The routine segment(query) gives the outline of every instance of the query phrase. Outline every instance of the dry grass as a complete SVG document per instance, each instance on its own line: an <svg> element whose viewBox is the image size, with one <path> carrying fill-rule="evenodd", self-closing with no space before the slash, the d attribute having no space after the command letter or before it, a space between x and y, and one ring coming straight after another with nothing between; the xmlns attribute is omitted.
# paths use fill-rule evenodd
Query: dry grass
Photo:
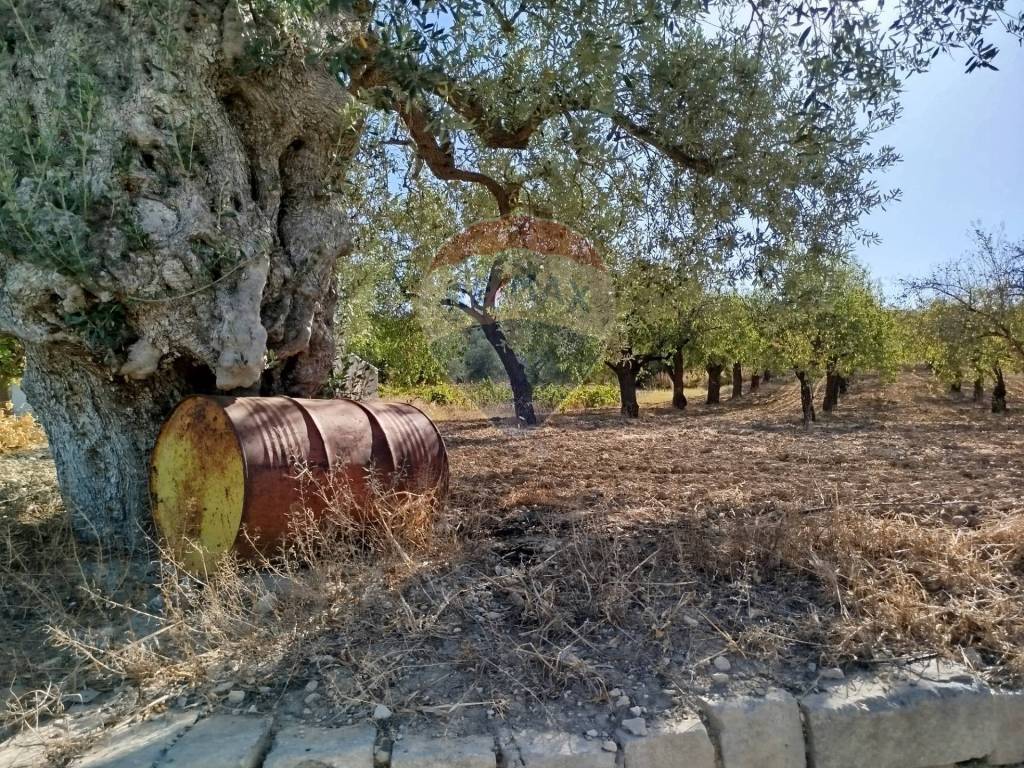
<svg viewBox="0 0 1024 768"><path fill-rule="evenodd" d="M339 487L307 485L307 492L327 497L335 511L321 526L300 525L286 554L255 566L233 563L201 579L185 577L167 561L152 578L163 598L109 595L87 579L73 587L92 610L30 610L33 594L25 592L21 608L95 687L107 681L130 681L150 705L183 695L215 705L227 694L221 681L247 691L246 703L311 720L344 724L383 701L405 718L444 716L449 728L473 729L492 715L517 720L592 718L613 687L644 688L652 712L708 690L712 658L725 653L733 663L731 686L741 692L780 684L805 691L817 683L809 663L875 666L933 654L965 662L996 681L1024 679L1024 501L1024 421L1016 411L1000 419L968 403L951 401L928 379L913 373L889 388L860 381L835 415L808 432L800 430L798 393L787 381L718 408L694 404L683 414L662 408L630 423L611 413L554 416L534 431L510 430L478 418L446 421L442 426L452 461L452 493L446 510L435 515L432 500L382 495L368 512L356 518ZM58 556L17 566L20 581L57 567ZM307 703L303 685L318 679L320 699Z"/></svg>
<svg viewBox="0 0 1024 768"><path fill-rule="evenodd" d="M10 404L0 406L0 454L38 446L45 443L45 434L33 417L28 414L16 416L11 413Z"/></svg>

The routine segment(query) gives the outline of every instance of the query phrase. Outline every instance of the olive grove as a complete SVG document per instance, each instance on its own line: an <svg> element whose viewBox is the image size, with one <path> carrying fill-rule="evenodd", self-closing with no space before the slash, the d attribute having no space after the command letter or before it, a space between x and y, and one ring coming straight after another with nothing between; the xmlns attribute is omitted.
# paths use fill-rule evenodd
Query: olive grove
<svg viewBox="0 0 1024 768"><path fill-rule="evenodd" d="M903 3L893 23L881 24L879 2L607 2L369 2L365 0L6 0L0 8L0 331L20 338L26 351L25 390L49 437L64 498L78 536L128 547L145 533L147 458L161 421L180 397L195 392L316 394L332 370L337 342L335 269L351 254L354 224L374 217L363 206L367 145L387 146L414 176L424 168L441 181L479 186L490 197L491 215L544 212L583 168L607 187L619 173L637 173L658 165L705 210L738 225L737 244L764 268L791 241L826 251L855 227L859 216L885 198L868 176L896 159L891 149L872 149L871 137L898 116L898 83L940 51L962 46L968 69L991 66L997 49L983 37L994 23L1020 34L1021 23L996 0Z"/></svg>

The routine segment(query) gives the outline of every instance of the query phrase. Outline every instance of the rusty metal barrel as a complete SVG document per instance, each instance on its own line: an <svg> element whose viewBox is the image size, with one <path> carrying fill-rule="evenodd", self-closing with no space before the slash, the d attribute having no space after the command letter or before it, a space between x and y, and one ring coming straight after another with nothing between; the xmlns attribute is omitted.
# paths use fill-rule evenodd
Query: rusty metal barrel
<svg viewBox="0 0 1024 768"><path fill-rule="evenodd" d="M165 543L187 569L198 572L231 549L242 555L268 554L286 540L296 513L322 515L327 503L312 490L330 484L345 484L354 514L381 490L428 494L439 500L447 491L448 461L443 439L432 421L416 407L401 403L379 401L315 400L280 397L240 397L192 396L179 403L162 427L150 461L150 487L155 521Z"/></svg>

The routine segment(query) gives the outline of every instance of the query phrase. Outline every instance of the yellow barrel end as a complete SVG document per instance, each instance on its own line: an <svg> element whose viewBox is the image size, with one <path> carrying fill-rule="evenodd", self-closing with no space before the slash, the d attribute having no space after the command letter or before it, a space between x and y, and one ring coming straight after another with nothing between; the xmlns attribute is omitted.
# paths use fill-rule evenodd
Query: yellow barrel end
<svg viewBox="0 0 1024 768"><path fill-rule="evenodd" d="M178 563L191 573L204 574L219 558L232 549L240 528L245 500L245 464L239 440L222 405L212 398L197 396L182 401L164 424L151 457L150 486L155 521L164 542Z"/></svg>

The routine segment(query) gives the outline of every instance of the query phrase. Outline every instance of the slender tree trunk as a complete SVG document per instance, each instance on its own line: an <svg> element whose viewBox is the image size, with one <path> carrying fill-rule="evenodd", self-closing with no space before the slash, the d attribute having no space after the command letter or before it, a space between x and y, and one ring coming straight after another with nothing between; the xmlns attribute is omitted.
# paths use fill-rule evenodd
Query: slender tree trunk
<svg viewBox="0 0 1024 768"><path fill-rule="evenodd" d="M757 373L752 373L750 381L750 392L755 392L759 391L761 380L761 376Z"/></svg>
<svg viewBox="0 0 1024 768"><path fill-rule="evenodd" d="M743 379L742 372L742 367L740 362L735 362L732 367L732 398L739 398L743 395L742 388Z"/></svg>
<svg viewBox="0 0 1024 768"><path fill-rule="evenodd" d="M830 367L826 374L825 390L823 397L822 408L824 412L829 413L833 412L838 403L840 391L840 383L843 378L835 372L834 368Z"/></svg>
<svg viewBox="0 0 1024 768"><path fill-rule="evenodd" d="M849 376L838 375L837 378L837 395L844 396L848 393L849 381ZM838 396L837 401L838 403Z"/></svg>
<svg viewBox="0 0 1024 768"><path fill-rule="evenodd" d="M1007 392L1002 368L997 365L994 369L995 383L992 391L991 402L991 411L994 413L1002 413L1007 410L1006 399Z"/></svg>
<svg viewBox="0 0 1024 768"><path fill-rule="evenodd" d="M720 398L721 376L724 366L721 364L707 364L706 369L708 376L707 393L706 404L716 404L720 403Z"/></svg>
<svg viewBox="0 0 1024 768"><path fill-rule="evenodd" d="M674 350L671 364L672 398L672 404L674 408L682 410L686 408L687 404L687 400L684 389L685 385L685 363L683 347L679 346Z"/></svg>
<svg viewBox="0 0 1024 768"><path fill-rule="evenodd" d="M816 421L816 416L813 403L813 397L811 387L805 371L795 371L800 385L802 413L803 423L806 429L810 426L810 423Z"/></svg>
<svg viewBox="0 0 1024 768"><path fill-rule="evenodd" d="M763 382L766 383L770 382L772 378L772 374L770 370L766 368L763 372L762 379Z"/></svg>
<svg viewBox="0 0 1024 768"><path fill-rule="evenodd" d="M637 398L637 388L636 383L638 371L637 367L627 362L613 368L618 381L620 393L620 411L622 415L631 418L639 418L639 406Z"/></svg>
<svg viewBox="0 0 1024 768"><path fill-rule="evenodd" d="M515 416L520 425L535 425L537 421L533 399L533 389L526 374L525 368L508 342L503 330L498 322L493 321L481 324L485 336L498 356L507 374L512 391Z"/></svg>
<svg viewBox="0 0 1024 768"><path fill-rule="evenodd" d="M974 403L980 403L982 400L984 395L983 382L982 378L979 377L974 380L973 385L972 398Z"/></svg>

